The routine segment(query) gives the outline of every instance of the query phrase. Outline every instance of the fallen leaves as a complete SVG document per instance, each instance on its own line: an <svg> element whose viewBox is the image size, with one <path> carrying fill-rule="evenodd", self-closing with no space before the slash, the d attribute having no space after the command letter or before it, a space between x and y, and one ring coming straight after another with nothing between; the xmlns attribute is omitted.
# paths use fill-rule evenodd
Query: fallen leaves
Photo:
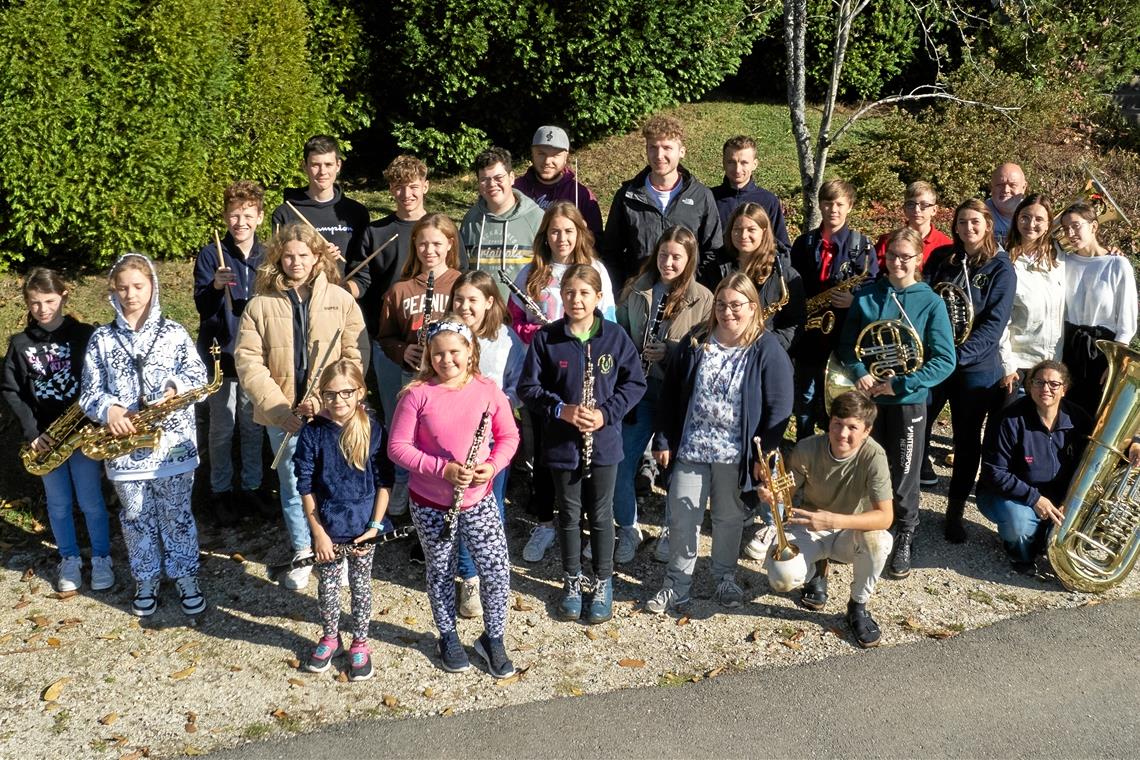
<svg viewBox="0 0 1140 760"><path fill-rule="evenodd" d="M300 688L305 688L307 684L303 680L296 678L288 678L287 681L290 685Z"/></svg>
<svg viewBox="0 0 1140 760"><path fill-rule="evenodd" d="M196 664L192 664L185 668L174 672L169 675L170 680L182 680L187 678L195 672L196 668Z"/></svg>
<svg viewBox="0 0 1140 760"><path fill-rule="evenodd" d="M65 601L77 596L78 592L74 590L71 591L53 592L47 595L50 599L60 600Z"/></svg>
<svg viewBox="0 0 1140 760"><path fill-rule="evenodd" d="M393 709L399 706L400 702L396 696L389 694L383 694L381 700L382 704L389 709Z"/></svg>
<svg viewBox="0 0 1140 760"><path fill-rule="evenodd" d="M200 641L189 641L177 647L173 652L175 654L181 654L187 651L200 645Z"/></svg>
<svg viewBox="0 0 1140 760"><path fill-rule="evenodd" d="M299 658L287 658L282 661L286 664L291 668L295 669L299 669L301 664Z"/></svg>
<svg viewBox="0 0 1140 760"><path fill-rule="evenodd" d="M404 624L409 626L413 626L418 625L418 620L413 616L406 616L403 620Z"/></svg>
<svg viewBox="0 0 1140 760"><path fill-rule="evenodd" d="M32 622L36 628L45 628L50 625L50 621L43 615L36 615L27 617L26 619Z"/></svg>
<svg viewBox="0 0 1140 760"><path fill-rule="evenodd" d="M524 602L522 596L516 593L512 607L515 611L524 612L533 611L533 606Z"/></svg>
<svg viewBox="0 0 1140 760"><path fill-rule="evenodd" d="M111 726L120 718L119 713L115 712L111 712L99 718L98 723L105 726Z"/></svg>
<svg viewBox="0 0 1140 760"><path fill-rule="evenodd" d="M426 698L431 698L435 695L434 689L430 687L426 687L421 694Z"/></svg>
<svg viewBox="0 0 1140 760"><path fill-rule="evenodd" d="M186 722L184 726L185 733L196 733L198 729L197 724L197 714L192 711L186 713Z"/></svg>
<svg viewBox="0 0 1140 760"><path fill-rule="evenodd" d="M795 630L793 633L780 641L780 643L786 647L795 651L800 651L804 646L800 643L805 635L805 629L800 628Z"/></svg>
<svg viewBox="0 0 1140 760"><path fill-rule="evenodd" d="M638 658L623 658L616 663L621 667L630 668L643 668L646 664L645 660Z"/></svg>
<svg viewBox="0 0 1140 760"><path fill-rule="evenodd" d="M229 557L232 561L240 565L245 563L246 561L245 557L241 554L236 552Z"/></svg>
<svg viewBox="0 0 1140 760"><path fill-rule="evenodd" d="M70 677L63 677L46 686L41 694L41 700L47 702L53 702L57 700L61 694L64 687L71 679Z"/></svg>
<svg viewBox="0 0 1140 760"><path fill-rule="evenodd" d="M686 626L691 622L691 618L687 615L682 615L676 622L676 626Z"/></svg>
<svg viewBox="0 0 1140 760"><path fill-rule="evenodd" d="M584 634L589 640L593 641L597 640L598 636L597 632L591 628L587 628L584 630Z"/></svg>

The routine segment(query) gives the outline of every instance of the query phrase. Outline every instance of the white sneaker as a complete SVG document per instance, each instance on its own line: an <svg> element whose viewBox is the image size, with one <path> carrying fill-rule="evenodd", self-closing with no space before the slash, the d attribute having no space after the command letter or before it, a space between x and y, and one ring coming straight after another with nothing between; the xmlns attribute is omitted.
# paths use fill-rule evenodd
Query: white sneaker
<svg viewBox="0 0 1140 760"><path fill-rule="evenodd" d="M80 587L82 583L82 560L80 556L62 558L58 565L57 584L57 591L64 593L77 591Z"/></svg>
<svg viewBox="0 0 1140 760"><path fill-rule="evenodd" d="M770 525L766 525L757 530L753 538L744 546L744 554L750 558L757 561L765 561L770 547L776 536L776 528Z"/></svg>
<svg viewBox="0 0 1140 760"><path fill-rule="evenodd" d="M458 615L463 618L470 619L481 617L483 613L480 596L480 585L478 575L469 579L462 580L460 587Z"/></svg>
<svg viewBox="0 0 1140 760"><path fill-rule="evenodd" d="M617 527L616 546L613 562L621 564L631 562L634 558L636 551L642 542L642 534L637 525L626 527Z"/></svg>
<svg viewBox="0 0 1140 760"><path fill-rule="evenodd" d="M398 516L407 513L409 506L409 495L407 483L396 482L392 488L388 507L387 514L391 516Z"/></svg>
<svg viewBox="0 0 1140 760"><path fill-rule="evenodd" d="M523 559L528 562L537 562L542 561L548 549L554 544L556 537L556 532L554 528L539 524L533 529L530 538L524 548L523 553Z"/></svg>
<svg viewBox="0 0 1140 760"><path fill-rule="evenodd" d="M112 559L108 556L103 557L93 557L91 561L91 589L94 591L101 591L109 589L113 587L115 583L115 578L112 566Z"/></svg>
<svg viewBox="0 0 1140 760"><path fill-rule="evenodd" d="M311 576L312 569L312 565L307 565L302 567L292 569L283 574L280 582L282 587L292 590L299 590L307 587ZM313 552L309 548L295 552L293 560L297 560L312 556Z"/></svg>
<svg viewBox="0 0 1140 760"><path fill-rule="evenodd" d="M670 557L669 540L669 532L667 527L662 529L655 543L653 558L656 562L663 563L667 563Z"/></svg>
<svg viewBox="0 0 1140 760"><path fill-rule="evenodd" d="M663 614L668 611L673 610L677 610L689 604L690 600L688 597L682 598L678 597L673 588L669 587L665 587L660 590L651 598L646 602L646 610L651 613L656 614Z"/></svg>

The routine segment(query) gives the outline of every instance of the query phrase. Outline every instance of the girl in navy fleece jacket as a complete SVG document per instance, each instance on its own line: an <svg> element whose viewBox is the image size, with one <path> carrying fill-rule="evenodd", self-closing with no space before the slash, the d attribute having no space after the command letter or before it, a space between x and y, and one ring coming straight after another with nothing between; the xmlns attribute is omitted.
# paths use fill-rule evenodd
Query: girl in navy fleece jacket
<svg viewBox="0 0 1140 760"><path fill-rule="evenodd" d="M294 466L303 508L312 536L317 565L319 604L324 631L306 666L311 672L324 672L341 648L339 632L341 568L335 545L353 544L373 537L385 530L384 519L393 478L392 465L388 458L385 431L361 402L365 394L365 382L358 362L341 358L322 373L318 388L323 410L300 431L294 458ZM353 638L350 653L350 680L366 680L373 675L366 635L371 615L371 571L375 547L371 544L347 552L348 577L352 600Z"/></svg>
<svg viewBox="0 0 1140 760"><path fill-rule="evenodd" d="M580 520L583 510L589 514L594 582L586 619L590 623L606 622L612 615L612 581L614 546L613 496L618 466L623 457L622 420L640 400L647 388L638 353L627 333L615 323L604 320L597 306L602 296L602 282L598 271L588 264L571 265L562 278L561 293L566 316L542 328L531 342L518 388L520 399L544 420L545 464L552 470L561 510L559 524L565 590L557 611L560 619L577 620L583 613ZM588 408L581 403L587 361L593 366L594 404ZM581 458L585 434L593 434L592 458L588 470Z"/></svg>

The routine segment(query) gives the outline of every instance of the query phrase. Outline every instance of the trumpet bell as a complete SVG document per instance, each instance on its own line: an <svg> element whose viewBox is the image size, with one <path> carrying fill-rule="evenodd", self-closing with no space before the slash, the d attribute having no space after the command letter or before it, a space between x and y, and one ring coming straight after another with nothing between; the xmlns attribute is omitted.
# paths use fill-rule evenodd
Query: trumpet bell
<svg viewBox="0 0 1140 760"><path fill-rule="evenodd" d="M800 550L798 546L789 542L785 547L774 546L769 555L770 560L775 563L788 562L797 558L800 554Z"/></svg>

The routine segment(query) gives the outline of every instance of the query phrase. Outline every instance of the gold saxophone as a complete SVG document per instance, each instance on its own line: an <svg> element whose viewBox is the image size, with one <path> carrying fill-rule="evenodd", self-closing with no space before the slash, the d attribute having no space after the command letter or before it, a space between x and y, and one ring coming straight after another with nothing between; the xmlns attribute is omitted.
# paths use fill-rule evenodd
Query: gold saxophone
<svg viewBox="0 0 1140 760"><path fill-rule="evenodd" d="M772 274L779 278L780 296L776 301L762 309L761 313L761 317L766 327L770 321L789 301L789 293L786 281L783 276L779 262L778 253L774 263Z"/></svg>
<svg viewBox="0 0 1140 760"><path fill-rule="evenodd" d="M823 335L828 335L833 331L836 323L836 315L831 303L831 295L842 292L851 292L870 278L869 263L870 252L865 253L863 271L856 275L843 280L832 287L808 299L806 305L807 314L806 329L819 329Z"/></svg>
<svg viewBox="0 0 1140 760"><path fill-rule="evenodd" d="M46 475L63 464L74 452L78 446L83 430L92 424L77 402L67 408L65 412L52 423L43 433L53 441L53 446L41 452L35 451L29 442L20 448L20 457L25 468L30 474L38 476Z"/></svg>
<svg viewBox="0 0 1140 760"><path fill-rule="evenodd" d="M141 448L155 448L160 444L162 433L161 424L166 417L193 404L218 390L223 380L220 364L220 350L216 340L209 350L213 358L214 378L206 385L188 390L152 406L141 409L130 418L136 432L128 436L117 437L112 434L107 426L90 426L79 433L78 447L90 458L96 460L114 459Z"/></svg>
<svg viewBox="0 0 1140 760"><path fill-rule="evenodd" d="M1063 501L1065 520L1052 530L1047 554L1059 580L1070 590L1099 593L1120 584L1132 569L1140 552L1140 468L1128 466L1127 453L1132 436L1140 426L1140 354L1119 343L1100 339L1096 345L1108 358L1108 373L1094 429Z"/></svg>

